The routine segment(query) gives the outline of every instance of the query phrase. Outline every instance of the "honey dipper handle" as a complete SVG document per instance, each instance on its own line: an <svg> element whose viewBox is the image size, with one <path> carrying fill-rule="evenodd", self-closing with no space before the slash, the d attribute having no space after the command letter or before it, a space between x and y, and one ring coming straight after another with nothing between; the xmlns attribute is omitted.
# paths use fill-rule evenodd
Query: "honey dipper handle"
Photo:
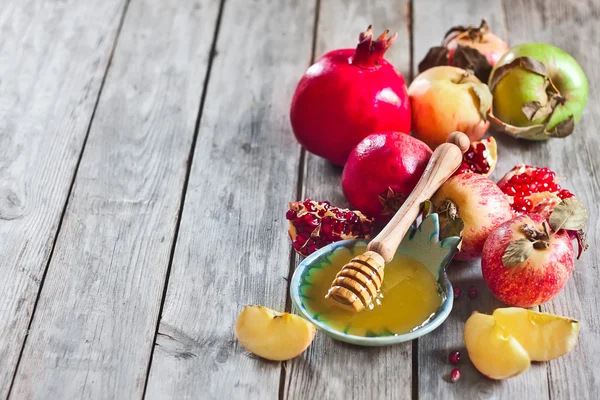
<svg viewBox="0 0 600 400"><path fill-rule="evenodd" d="M391 220L384 228L369 244L367 250L379 253L387 264L392 260L398 247L409 228L419 214L421 203L430 198L437 190L459 167L462 161L462 153L468 149L469 138L463 133L454 131L447 139L452 143L444 143L436 148L423 174L412 192Z"/></svg>

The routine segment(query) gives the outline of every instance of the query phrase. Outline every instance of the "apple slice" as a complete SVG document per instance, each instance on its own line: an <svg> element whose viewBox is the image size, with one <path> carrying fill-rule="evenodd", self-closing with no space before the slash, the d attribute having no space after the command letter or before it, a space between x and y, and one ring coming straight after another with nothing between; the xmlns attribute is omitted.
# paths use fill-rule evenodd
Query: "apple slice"
<svg viewBox="0 0 600 400"><path fill-rule="evenodd" d="M493 316L500 325L504 326L509 333L523 346L528 353L531 360L536 361L549 361L566 354L571 351L577 342L580 325L578 321L560 316L546 313L541 313L522 308L500 308L493 311Z"/></svg>
<svg viewBox="0 0 600 400"><path fill-rule="evenodd" d="M505 379L519 374L527 370L530 365L530 359L528 353L518 341L512 336L507 331L504 327L497 323L493 316L475 312L470 316L465 325L464 334L464 338L469 357L477 369L483 374L490 378L498 380Z"/></svg>
<svg viewBox="0 0 600 400"><path fill-rule="evenodd" d="M305 351L312 341L316 333L315 327L308 321L299 316L288 313L280 313L263 306L253 306L244 307L237 319L234 330L238 340L247 350L265 359L281 361L293 358Z"/></svg>

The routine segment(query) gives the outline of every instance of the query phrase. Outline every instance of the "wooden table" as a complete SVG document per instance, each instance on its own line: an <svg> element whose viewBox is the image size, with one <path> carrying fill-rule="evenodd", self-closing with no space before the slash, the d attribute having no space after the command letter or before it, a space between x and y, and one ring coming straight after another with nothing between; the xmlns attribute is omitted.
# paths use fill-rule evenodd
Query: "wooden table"
<svg viewBox="0 0 600 400"><path fill-rule="evenodd" d="M600 92L600 2L571 0L350 1L186 0L4 0L0 12L0 398L25 399L133 399L137 398L244 399L436 399L440 398L569 399L597 398L600 387L600 317L598 231ZM372 22L377 33L387 27L400 32L400 38L386 56L408 79L415 75L416 64L452 24L477 24L482 16L512 44L535 40L556 44L576 57L590 78L590 101L572 137L543 143L526 143L498 135L500 160L493 178L497 178L520 161L553 168L590 209L589 251L582 257L564 291L540 310L579 318L582 326L578 345L569 355L548 363L534 364L529 372L501 383L485 379L468 362L462 339L463 323L473 310L489 312L498 306L481 279L479 262L451 265L450 278L463 292L448 320L433 333L411 343L384 348L360 348L338 343L320 334L306 353L286 363L265 362L250 355L235 340L232 323L244 304L262 304L278 310L290 309L287 281L299 259L291 252L284 215L288 201L308 197L346 206L339 184L341 170L302 150L292 135L288 117L290 99L299 78L314 58L333 48L355 46L359 32ZM448 352L463 350L462 379L449 384ZM472 284L480 290L476 300L469 300L465 293Z"/></svg>

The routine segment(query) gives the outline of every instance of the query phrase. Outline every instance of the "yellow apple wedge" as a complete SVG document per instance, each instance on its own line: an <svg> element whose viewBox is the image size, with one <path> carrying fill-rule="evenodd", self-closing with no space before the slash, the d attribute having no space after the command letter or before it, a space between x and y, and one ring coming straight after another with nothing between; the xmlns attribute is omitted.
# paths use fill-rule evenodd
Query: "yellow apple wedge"
<svg viewBox="0 0 600 400"><path fill-rule="evenodd" d="M577 341L580 327L579 321L551 314L537 312L522 308L497 308L493 313L494 319L508 331L527 351L531 360L536 361L549 361L571 352Z"/></svg>
<svg viewBox="0 0 600 400"><path fill-rule="evenodd" d="M469 357L476 368L483 374L492 379L501 380L517 375L527 370L530 365L530 359L528 353L518 341L506 331L504 327L497 323L493 316L474 312L465 323L464 338Z"/></svg>
<svg viewBox="0 0 600 400"><path fill-rule="evenodd" d="M237 319L234 330L238 341L249 351L265 359L281 361L293 358L305 351L312 341L316 332L315 328L311 323L299 316L288 313L280 313L263 306L253 306L244 307Z"/></svg>

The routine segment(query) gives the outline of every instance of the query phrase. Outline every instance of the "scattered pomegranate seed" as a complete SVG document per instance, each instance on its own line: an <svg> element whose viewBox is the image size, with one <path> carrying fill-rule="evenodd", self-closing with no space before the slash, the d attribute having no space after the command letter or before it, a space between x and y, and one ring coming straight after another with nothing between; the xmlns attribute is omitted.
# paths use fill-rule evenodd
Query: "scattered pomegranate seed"
<svg viewBox="0 0 600 400"><path fill-rule="evenodd" d="M461 293L461 292L460 288L454 287L453 289L454 295L454 299L458 299Z"/></svg>
<svg viewBox="0 0 600 400"><path fill-rule="evenodd" d="M453 369L451 372L450 379L452 383L457 382L460 378L461 374L459 369Z"/></svg>
<svg viewBox="0 0 600 400"><path fill-rule="evenodd" d="M449 358L449 362L454 365L458 364L460 360L461 356L459 351L454 351L450 353Z"/></svg>
<svg viewBox="0 0 600 400"><path fill-rule="evenodd" d="M468 290L468 294L469 298L473 299L477 297L478 291L476 287L475 286L471 286Z"/></svg>

